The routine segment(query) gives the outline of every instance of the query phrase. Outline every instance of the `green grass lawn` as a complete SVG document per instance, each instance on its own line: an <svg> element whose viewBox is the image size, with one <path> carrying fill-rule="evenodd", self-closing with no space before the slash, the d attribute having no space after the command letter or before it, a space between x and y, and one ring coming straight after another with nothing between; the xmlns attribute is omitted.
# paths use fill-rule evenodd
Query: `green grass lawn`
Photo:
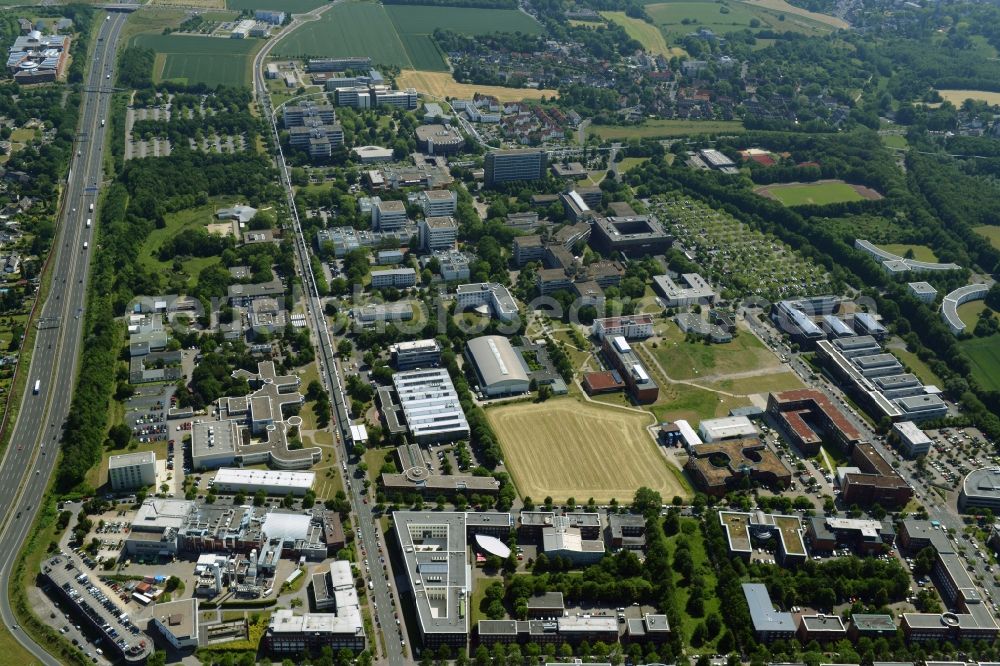
<svg viewBox="0 0 1000 666"><path fill-rule="evenodd" d="M1000 336L995 335L987 337L962 340L959 344L970 360L972 365L972 375L986 390L1000 390Z"/></svg>
<svg viewBox="0 0 1000 666"><path fill-rule="evenodd" d="M861 195L847 183L839 182L826 182L826 183L774 185L768 188L771 195L786 206L791 206L808 204L821 205L833 203L856 201L862 200Z"/></svg>
<svg viewBox="0 0 1000 666"><path fill-rule="evenodd" d="M604 18L620 25L631 38L641 43L644 49L650 53L662 55L668 57L686 55L684 49L678 46L671 47L667 42L663 33L658 26L650 24L640 19L629 17L624 11L606 11L600 13Z"/></svg>
<svg viewBox="0 0 1000 666"><path fill-rule="evenodd" d="M586 133L608 140L621 140L633 137L640 138L654 138L709 134L735 134L744 132L742 121L735 121L651 119L639 125L589 125Z"/></svg>
<svg viewBox="0 0 1000 666"><path fill-rule="evenodd" d="M676 535L667 537L667 547L672 561L679 541L687 541L694 566L694 572L702 576L705 582L704 595L704 617L721 611L719 598L714 594L717 583L716 577L706 552L704 539L697 518L681 518L681 531ZM686 610L690 594L690 590L680 573L675 571L674 576L676 592L673 598L674 608L682 619L681 629L687 650L694 653L712 654L714 650L714 641L707 643L699 648L693 648L689 642L695 628L703 619L690 616Z"/></svg>
<svg viewBox="0 0 1000 666"><path fill-rule="evenodd" d="M940 377L923 361L915 354L904 349L898 349L894 348L889 351L899 358L902 363L906 366L925 384L933 384L943 389L943 383Z"/></svg>
<svg viewBox="0 0 1000 666"><path fill-rule="evenodd" d="M531 34L541 34L542 26L530 16L518 10L506 9L485 9L454 7L441 7L406 5L388 5L385 10L399 34L419 34L430 35L436 29L448 30L467 35L477 35L497 32Z"/></svg>
<svg viewBox="0 0 1000 666"><path fill-rule="evenodd" d="M780 360L755 335L741 328L731 343L722 344L706 344L699 342L687 342L676 323L670 321L658 324L655 331L658 336L643 344L652 353L671 379L696 379L708 375L724 375L768 368L780 369ZM651 346L654 341L657 345L655 349Z"/></svg>
<svg viewBox="0 0 1000 666"><path fill-rule="evenodd" d="M738 395L744 395L794 390L803 388L803 384L796 373L789 371L757 376L732 379L726 379L704 383L706 386Z"/></svg>
<svg viewBox="0 0 1000 666"><path fill-rule="evenodd" d="M974 228L974 231L986 238L994 248L1000 249L1000 226L990 225L982 225Z"/></svg>
<svg viewBox="0 0 1000 666"><path fill-rule="evenodd" d="M642 157L628 157L620 160L618 167L619 173L625 173L632 169L645 163L650 158ZM668 154L668 157L673 157L673 154Z"/></svg>
<svg viewBox="0 0 1000 666"><path fill-rule="evenodd" d="M908 148L908 143L905 136L901 135L894 134L890 135L881 135L881 142L888 147L893 148L904 149Z"/></svg>
<svg viewBox="0 0 1000 666"><path fill-rule="evenodd" d="M969 333L973 330L979 318L980 313L987 309L986 303L982 300L975 300L964 303L957 308L958 315L968 328Z"/></svg>
<svg viewBox="0 0 1000 666"><path fill-rule="evenodd" d="M880 244L877 246L882 249L900 256L905 256L909 250L913 250L913 259L926 262L937 262L938 259L933 250L927 246L911 244Z"/></svg>
<svg viewBox="0 0 1000 666"><path fill-rule="evenodd" d="M165 218L166 224L163 228L155 229L143 243L138 254L138 261L153 271L173 272L172 261L160 261L157 255L163 243L188 227L203 226L215 221L213 215L216 209L228 204L219 199L202 206L167 214ZM183 261L183 272L189 277L188 284L193 287L200 271L210 265L220 261L220 257L194 257Z"/></svg>
<svg viewBox="0 0 1000 666"><path fill-rule="evenodd" d="M209 86L222 85L249 85L252 56L263 44L263 40L249 39L231 39L173 34L169 35L145 33L136 36L132 42L136 45L150 48L157 52L157 63L154 67L154 79L158 81L168 80L181 81L189 84L204 83Z"/></svg>

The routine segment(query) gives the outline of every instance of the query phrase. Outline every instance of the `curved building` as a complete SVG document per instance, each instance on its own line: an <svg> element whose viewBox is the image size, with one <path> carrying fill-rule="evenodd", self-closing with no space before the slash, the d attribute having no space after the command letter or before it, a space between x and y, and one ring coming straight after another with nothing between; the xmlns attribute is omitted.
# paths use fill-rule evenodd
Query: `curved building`
<svg viewBox="0 0 1000 666"><path fill-rule="evenodd" d="M958 314L957 310L960 305L966 302L985 298L989 290L988 286L984 284L971 284L956 289L945 296L942 302L941 310L942 318L956 336L964 331L966 326Z"/></svg>
<svg viewBox="0 0 1000 666"><path fill-rule="evenodd" d="M529 389L529 378L521 360L506 337L495 335L473 338L467 342L465 355L475 370L480 389L485 396L496 397L526 393Z"/></svg>
<svg viewBox="0 0 1000 666"><path fill-rule="evenodd" d="M967 475L963 481L958 501L959 510L964 510L980 508L988 508L994 511L1000 510L1000 467L992 467L974 470Z"/></svg>

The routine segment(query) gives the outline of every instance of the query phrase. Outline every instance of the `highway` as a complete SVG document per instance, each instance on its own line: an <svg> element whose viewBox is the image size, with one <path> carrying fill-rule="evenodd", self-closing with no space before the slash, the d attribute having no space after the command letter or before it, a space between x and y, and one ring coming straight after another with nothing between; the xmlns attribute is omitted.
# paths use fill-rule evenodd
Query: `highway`
<svg viewBox="0 0 1000 666"><path fill-rule="evenodd" d="M87 219L97 220L89 206L96 204L102 176L103 149L106 129L102 122L108 117L114 76L113 68L117 44L127 14L114 12L100 18L99 39L94 45L93 61L84 89L80 125L59 219L58 233L52 249L51 288L47 299L41 307L38 329L25 391L9 445L0 463L0 506L7 507L0 530L0 617L19 642L41 663L55 665L59 662L27 637L16 624L7 593L12 566L39 506L57 459L56 452L62 424L68 415L80 352L90 254L93 250L94 226L87 227ZM36 395L32 390L37 380L41 387Z"/></svg>
<svg viewBox="0 0 1000 666"><path fill-rule="evenodd" d="M295 249L304 291L307 321L315 342L320 374L325 387L330 391L335 424L342 447L337 447L338 462L346 465L345 478L354 480L344 484L354 512L353 526L364 558L370 562L370 571L365 566L365 576L372 587L369 594L373 607L376 634L381 632L385 638L383 650L377 635L368 636L370 649L379 662L397 666L414 663L404 655L405 623L397 629L395 598L390 589L388 576L383 575L379 560L380 554L388 561L388 554L376 528L377 521L363 492L362 473L351 463L347 452L352 443L349 413L337 364L333 337L328 328L312 270L308 246L301 227L288 167L280 145L276 109L272 109L264 77L264 61L273 46L299 23L297 19L270 40L256 56L253 64L255 93L263 115L269 121L276 149L276 161L287 197L295 238ZM308 16L312 19L341 0L336 1ZM399 617L404 617L400 608Z"/></svg>

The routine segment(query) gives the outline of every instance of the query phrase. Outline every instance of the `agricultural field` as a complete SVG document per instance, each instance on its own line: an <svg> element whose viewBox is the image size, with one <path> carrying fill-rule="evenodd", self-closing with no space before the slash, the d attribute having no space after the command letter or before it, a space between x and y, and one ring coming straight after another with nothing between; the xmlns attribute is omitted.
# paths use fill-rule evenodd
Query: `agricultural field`
<svg viewBox="0 0 1000 666"><path fill-rule="evenodd" d="M830 288L830 276L823 268L803 258L782 242L748 227L723 211L713 209L705 204L685 197L655 199L651 208L667 230L694 254L695 262L702 268L701 275L712 284L735 297L758 296L772 301L797 296L826 293Z"/></svg>
<svg viewBox="0 0 1000 666"><path fill-rule="evenodd" d="M622 26L626 33L641 44L646 51L668 57L686 55L685 49L677 46L669 46L663 34L659 28L640 19L630 17L624 12L605 11L600 14L606 19Z"/></svg>
<svg viewBox="0 0 1000 666"><path fill-rule="evenodd" d="M151 0L151 6L171 6L215 10L221 10L226 8L225 4L225 0Z"/></svg>
<svg viewBox="0 0 1000 666"><path fill-rule="evenodd" d="M134 44L153 49L157 53L154 68L154 81L173 80L182 81L188 84L204 83L209 86L224 85L238 86L250 84L252 54L265 42L258 40L243 40L181 35L146 34L135 36Z"/></svg>
<svg viewBox="0 0 1000 666"><path fill-rule="evenodd" d="M973 228L976 232L987 239L993 247L1000 249L1000 226L992 225L983 225Z"/></svg>
<svg viewBox="0 0 1000 666"><path fill-rule="evenodd" d="M648 415L568 398L551 399L544 403L506 405L485 410L504 451L506 464L520 493L539 501L548 495L560 503L572 496L582 502L592 497L599 503L630 498L639 486L648 486L665 497L690 496L690 491L670 469L646 428L653 421Z"/></svg>
<svg viewBox="0 0 1000 666"><path fill-rule="evenodd" d="M291 57L303 56L332 57L355 55L368 55L378 64L434 72L448 72L443 55L430 36L437 27L465 34L482 34L499 31L539 34L542 27L533 19L520 11L448 7L408 6L367 3L345 3L325 12L320 20L307 23L299 28L276 47L276 55ZM237 0L251 3L257 0Z"/></svg>
<svg viewBox="0 0 1000 666"><path fill-rule="evenodd" d="M558 97L558 91L549 89L526 89L463 83L457 82L449 72L418 71L411 69L404 69L397 77L397 85L402 88L412 87L421 93L436 97L471 98L476 92L495 96L501 103L544 98L549 99Z"/></svg>
<svg viewBox="0 0 1000 666"><path fill-rule="evenodd" d="M812 35L826 34L833 28L826 23L798 13L793 14L766 7L770 0L759 3L731 2L718 2L707 0L682 0L677 2L663 2L645 5L646 10L667 40L675 40L701 28L709 29L719 35L744 29L759 30L789 31Z"/></svg>
<svg viewBox="0 0 1000 666"><path fill-rule="evenodd" d="M653 119L638 125L589 125L586 132L605 140L623 140L634 137L639 138L662 138L703 134L740 134L744 132L742 121L736 121Z"/></svg>
<svg viewBox="0 0 1000 666"><path fill-rule="evenodd" d="M826 180L813 183L794 183L774 184L756 188L755 192L762 196L775 199L787 206L806 205L821 205L854 201L880 199L881 195L869 188L858 185L854 185L838 180Z"/></svg>
<svg viewBox="0 0 1000 666"><path fill-rule="evenodd" d="M943 100L951 102L956 106L960 106L966 99L981 100L986 102L991 105L995 105L1000 104L1000 92L996 92L975 90L936 90Z"/></svg>
<svg viewBox="0 0 1000 666"><path fill-rule="evenodd" d="M1000 341L995 335L984 338L975 338L964 340L959 343L965 353L969 357L972 367L972 375L986 390L1000 390Z"/></svg>
<svg viewBox="0 0 1000 666"><path fill-rule="evenodd" d="M931 248L923 245L907 244L900 244L880 243L877 247L900 256L905 256L908 252L912 250L914 259L918 261L931 262L938 262L938 258Z"/></svg>
<svg viewBox="0 0 1000 666"><path fill-rule="evenodd" d="M238 11L247 10L255 10L259 9L283 11L287 13L296 14L305 13L327 4L326 0L226 0L225 4L227 8Z"/></svg>

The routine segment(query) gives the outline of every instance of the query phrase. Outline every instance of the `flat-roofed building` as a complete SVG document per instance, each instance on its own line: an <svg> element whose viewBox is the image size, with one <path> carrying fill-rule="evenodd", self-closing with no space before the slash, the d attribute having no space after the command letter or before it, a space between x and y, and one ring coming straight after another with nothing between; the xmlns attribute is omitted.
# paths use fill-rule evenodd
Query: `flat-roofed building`
<svg viewBox="0 0 1000 666"><path fill-rule="evenodd" d="M398 200L382 200L377 197L373 197L372 216L372 221L373 229L380 231L399 229L408 225L409 223L404 203Z"/></svg>
<svg viewBox="0 0 1000 666"><path fill-rule="evenodd" d="M685 467L700 490L712 496L723 496L734 487L740 485L745 479L773 488L787 488L791 482L791 473L774 453L767 449L759 438L745 440L729 440L713 443L702 443L689 449L691 453Z"/></svg>
<svg viewBox="0 0 1000 666"><path fill-rule="evenodd" d="M451 125L433 124L425 124L417 127L415 131L418 149L430 155L451 155L461 152L465 144L465 138L457 128Z"/></svg>
<svg viewBox="0 0 1000 666"><path fill-rule="evenodd" d="M800 518L792 515L768 514L762 511L748 512L720 511L719 518L727 537L730 552L748 561L753 551L753 544L776 538L778 545L776 556L782 565L805 562L807 556L806 546L803 538L803 530Z"/></svg>
<svg viewBox="0 0 1000 666"><path fill-rule="evenodd" d="M543 528L541 549L549 558L560 557L578 566L595 563L601 559L605 553L604 543L600 538L594 539L588 539L584 538L580 529L572 525L572 520L564 516L554 516L550 527Z"/></svg>
<svg viewBox="0 0 1000 666"><path fill-rule="evenodd" d="M644 516L637 514L628 514L608 513L608 526L606 532L606 539L609 550L627 549L640 551L645 549L646 542L645 536L646 526L646 521Z"/></svg>
<svg viewBox="0 0 1000 666"><path fill-rule="evenodd" d="M870 335L879 341L888 335L888 331L878 320L874 315L866 312L856 312L853 319L854 327L859 335Z"/></svg>
<svg viewBox="0 0 1000 666"><path fill-rule="evenodd" d="M268 494L283 495L290 494L300 496L304 495L315 485L315 472L308 471L265 470L237 468L220 468L212 480L211 487L215 492L232 493L242 492L252 494L258 491L263 491Z"/></svg>
<svg viewBox="0 0 1000 666"><path fill-rule="evenodd" d="M409 582L407 594L415 605L417 626L420 640L425 648L436 648L442 645L465 648L468 640L472 581L471 569L468 559L468 539L478 534L493 536L509 531L512 522L510 514L487 512L480 513L396 511L393 515L395 530L406 576Z"/></svg>
<svg viewBox="0 0 1000 666"><path fill-rule="evenodd" d="M358 595L355 586L355 581L350 562L345 560L335 560L330 562L328 570L314 573L311 577L311 583L315 608L319 611L331 611L338 613L359 607Z"/></svg>
<svg viewBox="0 0 1000 666"><path fill-rule="evenodd" d="M810 301L783 300L772 306L771 317L772 321L779 330L790 335L793 341L805 346L810 347L818 341L826 338L824 331L812 318L815 309L809 307ZM815 314L829 314L823 312Z"/></svg>
<svg viewBox="0 0 1000 666"><path fill-rule="evenodd" d="M447 189L423 190L417 195L417 200L426 218L427 217L452 216L455 214L457 206L457 196L455 192Z"/></svg>
<svg viewBox="0 0 1000 666"><path fill-rule="evenodd" d="M924 281L912 282L907 284L909 293L919 300L926 303L934 303L938 292L936 288Z"/></svg>
<svg viewBox="0 0 1000 666"><path fill-rule="evenodd" d="M654 332L653 328L654 324L653 317L647 314L640 314L636 315L604 318L595 319L592 326L593 335L603 342L606 337L620 336L629 339L645 339L652 336Z"/></svg>
<svg viewBox="0 0 1000 666"><path fill-rule="evenodd" d="M897 627L892 615L886 614L870 614L854 613L851 617L851 623L848 629L848 637L855 642L861 637L890 639L896 635Z"/></svg>
<svg viewBox="0 0 1000 666"><path fill-rule="evenodd" d="M414 313L414 303L407 300L381 304L370 304L355 308L353 312L355 319L364 326L388 322L409 321L413 319Z"/></svg>
<svg viewBox="0 0 1000 666"><path fill-rule="evenodd" d="M882 349L880 343L871 336L854 336L833 340L831 344L840 354L849 359L881 353Z"/></svg>
<svg viewBox="0 0 1000 666"><path fill-rule="evenodd" d="M901 412L900 417L906 420L917 421L934 420L948 415L948 407L939 395L931 393L909 396L896 399L894 403Z"/></svg>
<svg viewBox="0 0 1000 666"><path fill-rule="evenodd" d="M842 499L847 505L856 504L867 506L877 503L884 507L895 507L905 505L913 495L913 490L903 477L888 463L870 442L858 442L851 451L851 461L862 471L858 473L847 473L842 483Z"/></svg>
<svg viewBox="0 0 1000 666"><path fill-rule="evenodd" d="M516 149L514 150L495 150L487 153L484 162L484 182L488 186L509 182L537 180L543 178L547 163L547 155L545 151L536 149Z"/></svg>
<svg viewBox="0 0 1000 666"><path fill-rule="evenodd" d="M418 223L418 240L421 250L428 252L453 249L457 240L458 225L451 216L436 216L421 219Z"/></svg>
<svg viewBox="0 0 1000 666"><path fill-rule="evenodd" d="M469 427L453 384L447 370L439 368L399 372L393 375L393 382L406 423L411 434L418 443L441 441L451 441L468 437Z"/></svg>
<svg viewBox="0 0 1000 666"><path fill-rule="evenodd" d="M519 539L527 542L540 544L544 530L555 525L557 516L569 520L569 526L580 530L581 538L588 540L597 540L601 538L601 531L603 526L600 514L577 511L560 515L550 511L522 511L519 516L519 524L518 529Z"/></svg>
<svg viewBox="0 0 1000 666"><path fill-rule="evenodd" d="M580 616L565 616L556 620L560 638L571 644L577 644L587 641L592 643L600 641L610 645L618 642L619 623L615 617L611 616L582 615Z"/></svg>
<svg viewBox="0 0 1000 666"><path fill-rule="evenodd" d="M994 511L1000 510L1000 467L991 467L989 468L976 469L967 474L962 483L962 488L959 496L958 505L961 510L980 509L990 509Z"/></svg>
<svg viewBox="0 0 1000 666"><path fill-rule="evenodd" d="M804 644L814 640L821 642L837 641L847 637L847 629L839 616L835 615L815 614L817 615L802 615L798 629L798 638Z"/></svg>
<svg viewBox="0 0 1000 666"><path fill-rule="evenodd" d="M854 519L828 516L813 516L808 519L807 532L813 551L828 552L840 547L847 547L858 553L885 553L895 542L895 532L891 521L885 520Z"/></svg>
<svg viewBox="0 0 1000 666"><path fill-rule="evenodd" d="M713 304L717 297L716 292L703 277L696 273L684 273L676 280L669 275L658 275L653 278L654 285L661 294L667 307L685 307L696 304L709 305Z"/></svg>
<svg viewBox="0 0 1000 666"><path fill-rule="evenodd" d="M525 366L506 337L495 335L477 337L466 342L465 356L475 371L480 389L484 395L492 398L519 394L528 392L530 383Z"/></svg>
<svg viewBox="0 0 1000 666"><path fill-rule="evenodd" d="M639 618L630 618L626 620L626 636L632 642L645 642L660 643L665 642L670 638L671 630L667 615L663 614L646 614Z"/></svg>
<svg viewBox="0 0 1000 666"><path fill-rule="evenodd" d="M110 456L108 462L108 478L112 490L117 492L156 485L156 457L154 451L142 451Z"/></svg>
<svg viewBox="0 0 1000 666"><path fill-rule="evenodd" d="M432 338L423 340L405 341L393 344L389 348L392 360L397 369L402 371L428 367L435 367L440 363L441 347L437 340Z"/></svg>
<svg viewBox="0 0 1000 666"><path fill-rule="evenodd" d="M649 374L644 365L623 336L605 337L602 348L609 363L620 375L628 387L630 393L635 401L643 404L655 402L658 396L658 386Z"/></svg>
<svg viewBox="0 0 1000 666"><path fill-rule="evenodd" d="M825 435L845 451L850 451L855 443L862 441L863 436L849 420L822 392L812 389L801 389L777 393L770 393L768 399L767 413L777 421L794 444L806 454L816 454L823 437L814 428L812 424L817 425L823 429Z"/></svg>
<svg viewBox="0 0 1000 666"><path fill-rule="evenodd" d="M317 654L326 647L336 652L342 649L360 652L366 648L366 640L361 613L358 607L332 613L308 613L296 614L292 609L278 609L272 614L263 638L264 649L271 655L300 655L306 653Z"/></svg>
<svg viewBox="0 0 1000 666"><path fill-rule="evenodd" d="M199 643L199 618L196 598L189 598L181 600L155 604L153 608L153 616L150 624L158 629L163 637L177 650L188 648L197 647Z"/></svg>
<svg viewBox="0 0 1000 666"><path fill-rule="evenodd" d="M528 618L555 618L563 616L565 609L565 605L562 592L543 592L545 593L535 595L527 599Z"/></svg>
<svg viewBox="0 0 1000 666"><path fill-rule="evenodd" d="M539 234L528 235L515 237L513 241L513 256L515 264L519 267L523 267L530 262L542 263L545 252L545 247Z"/></svg>
<svg viewBox="0 0 1000 666"><path fill-rule="evenodd" d="M629 257L639 257L664 253L672 245L673 237L665 231L659 222L648 216L635 216L633 217L596 217L592 226L590 240L597 250L608 255L618 251Z"/></svg>
<svg viewBox="0 0 1000 666"><path fill-rule="evenodd" d="M911 421L904 421L893 424L893 436L898 442L901 449L907 457L914 458L923 455L927 455L930 451L932 440L916 424Z"/></svg>
<svg viewBox="0 0 1000 666"><path fill-rule="evenodd" d="M715 442L733 439L750 439L759 436L759 431L750 419L745 416L731 416L704 420L699 423L699 434L703 442Z"/></svg>
<svg viewBox="0 0 1000 666"><path fill-rule="evenodd" d="M482 308L484 313L488 313L504 322L511 322L518 314L518 305L504 285L497 283L470 283L457 286L456 297L457 308L460 312L472 309Z"/></svg>
<svg viewBox="0 0 1000 666"><path fill-rule="evenodd" d="M767 589L765 585L760 583L743 583L742 588L750 613L755 635L758 640L765 643L780 639L790 639L795 635L796 627L793 616L789 613L775 610Z"/></svg>
<svg viewBox="0 0 1000 666"><path fill-rule="evenodd" d="M416 282L416 270L410 267L371 271L371 286L374 289L391 288L406 288L415 286Z"/></svg>

